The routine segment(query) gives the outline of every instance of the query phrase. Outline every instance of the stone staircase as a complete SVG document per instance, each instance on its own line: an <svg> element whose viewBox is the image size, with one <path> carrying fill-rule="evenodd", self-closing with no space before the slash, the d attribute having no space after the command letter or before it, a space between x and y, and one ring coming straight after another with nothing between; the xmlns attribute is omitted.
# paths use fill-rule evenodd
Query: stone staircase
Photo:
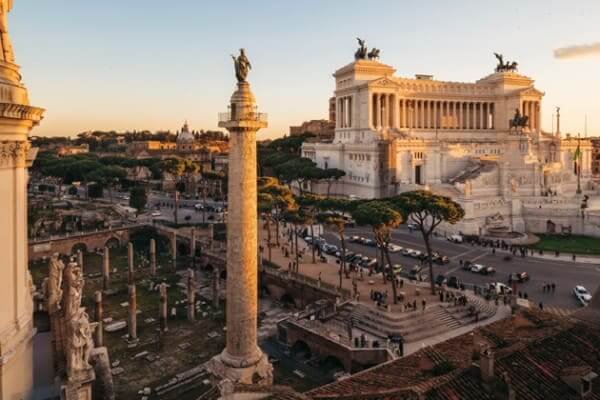
<svg viewBox="0 0 600 400"><path fill-rule="evenodd" d="M425 313L420 310L400 313L389 313L384 310L362 304L353 304L341 309L335 318L341 322L346 321L351 318L354 326L376 337L385 339L390 335L399 335L404 337L406 343L419 341L475 322L475 317L469 313L468 307L456 306L452 303L437 303L426 307ZM495 305L475 296L469 297L469 305L473 305L479 312L479 321L494 316L496 310Z"/></svg>

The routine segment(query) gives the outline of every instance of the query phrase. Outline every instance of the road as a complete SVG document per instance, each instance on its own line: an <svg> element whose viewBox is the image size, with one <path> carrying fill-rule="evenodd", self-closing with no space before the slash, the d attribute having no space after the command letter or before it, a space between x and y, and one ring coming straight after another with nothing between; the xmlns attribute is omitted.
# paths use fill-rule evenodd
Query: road
<svg viewBox="0 0 600 400"><path fill-rule="evenodd" d="M504 261L503 257L506 253L498 252L494 255L491 250L475 245L452 243L442 238L432 238L432 244L433 250L449 257L451 262L443 266L434 264L434 275L456 276L464 283L483 284L497 281L507 283L508 274L514 272L526 272L532 277L527 283L517 285L517 290L528 294L529 299L537 304L541 301L546 309L549 305L558 313L566 313L580 307L572 292L574 285L583 285L593 294L600 284L600 265L578 263L540 259L532 257L513 257L511 261ZM393 231L391 243L417 250L426 251L420 232L410 232L404 227ZM497 271L494 276L486 276L462 270L459 263L459 259L474 261L481 264L494 267ZM375 257L376 248L347 242L347 250L370 257ZM404 256L400 253L389 253L393 264L401 264L408 269L419 262L413 258ZM357 235L373 239L373 234L369 228L355 227L346 229L346 237ZM326 231L324 236L328 243L340 245L337 233L330 231ZM553 282L557 285L555 293L544 293L543 285Z"/></svg>

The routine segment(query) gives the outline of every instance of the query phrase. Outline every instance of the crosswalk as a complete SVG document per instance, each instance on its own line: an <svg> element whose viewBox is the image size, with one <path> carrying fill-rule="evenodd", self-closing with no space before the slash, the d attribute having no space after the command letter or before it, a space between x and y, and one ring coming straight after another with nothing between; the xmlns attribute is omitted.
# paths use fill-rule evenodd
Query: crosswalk
<svg viewBox="0 0 600 400"><path fill-rule="evenodd" d="M562 307L552 306L544 306L543 311L546 312L550 313L557 316L563 317L567 317L571 315L575 310Z"/></svg>

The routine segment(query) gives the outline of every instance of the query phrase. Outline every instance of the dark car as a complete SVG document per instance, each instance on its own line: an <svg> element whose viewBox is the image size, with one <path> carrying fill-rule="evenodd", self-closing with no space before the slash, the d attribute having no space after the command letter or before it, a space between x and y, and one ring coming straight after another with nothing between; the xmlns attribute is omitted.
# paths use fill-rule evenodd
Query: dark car
<svg viewBox="0 0 600 400"><path fill-rule="evenodd" d="M527 281L531 278L530 277L527 272L522 272L518 273L513 273L509 274L508 282L518 282L522 283Z"/></svg>
<svg viewBox="0 0 600 400"><path fill-rule="evenodd" d="M422 269L422 266L417 264L418 265L414 265L410 272L410 275L413 279L417 277L420 273Z"/></svg>
<svg viewBox="0 0 600 400"><path fill-rule="evenodd" d="M441 286L445 283L447 282L447 278L443 275L438 275L435 280L435 284L439 286Z"/></svg>
<svg viewBox="0 0 600 400"><path fill-rule="evenodd" d="M458 289L459 289L461 284L460 280L456 277L455 276L451 276L448 280L447 285L448 287L452 287Z"/></svg>

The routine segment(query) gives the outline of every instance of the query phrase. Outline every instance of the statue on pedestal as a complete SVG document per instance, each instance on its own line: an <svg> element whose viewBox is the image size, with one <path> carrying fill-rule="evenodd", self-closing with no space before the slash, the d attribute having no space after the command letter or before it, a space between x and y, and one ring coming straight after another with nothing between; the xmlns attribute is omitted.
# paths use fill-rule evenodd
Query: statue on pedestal
<svg viewBox="0 0 600 400"><path fill-rule="evenodd" d="M510 61L504 62L503 55L498 53L492 53L494 54L498 61L498 63L495 70L497 72L513 72L517 70L518 65L517 61L509 62Z"/></svg>
<svg viewBox="0 0 600 400"><path fill-rule="evenodd" d="M72 318L77 315L81 306L81 302L83 291L84 282L80 268L76 262L70 262L67 266L64 272L65 278L64 276L66 288L63 299L63 305L65 312L65 318L68 322Z"/></svg>
<svg viewBox="0 0 600 400"><path fill-rule="evenodd" d="M13 50L8 31L8 27L7 16L8 12L12 9L13 4L13 0L0 0L0 45L1 49L0 56L0 60L11 63L15 63Z"/></svg>
<svg viewBox="0 0 600 400"><path fill-rule="evenodd" d="M70 377L75 377L79 371L88 371L91 367L89 363L91 351L94 347L90 325L89 317L83 308L79 308L76 315L69 321L67 326L66 347L67 375Z"/></svg>
<svg viewBox="0 0 600 400"><path fill-rule="evenodd" d="M234 62L235 72L238 83L242 83L246 82L246 80L248 73L251 68L251 65L245 53L245 49L241 48L240 50L240 54L237 58L233 55L231 55Z"/></svg>

